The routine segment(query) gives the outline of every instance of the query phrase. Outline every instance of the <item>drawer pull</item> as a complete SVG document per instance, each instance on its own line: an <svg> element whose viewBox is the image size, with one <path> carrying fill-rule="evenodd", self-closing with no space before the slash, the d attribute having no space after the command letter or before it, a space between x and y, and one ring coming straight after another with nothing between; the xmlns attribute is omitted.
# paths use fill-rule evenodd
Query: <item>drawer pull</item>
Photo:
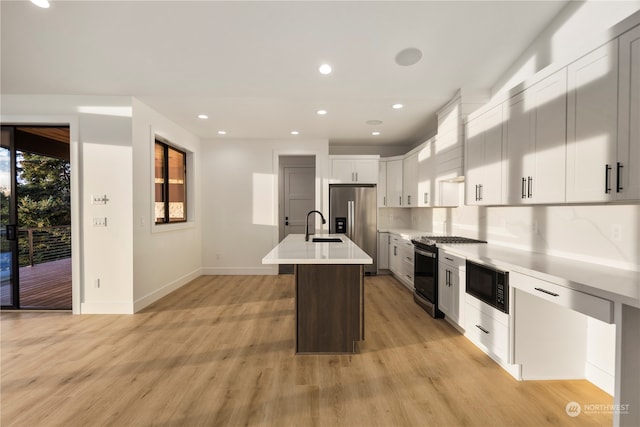
<svg viewBox="0 0 640 427"><path fill-rule="evenodd" d="M450 258L445 256L444 258L447 260L452 261L454 261L453 258Z"/></svg>
<svg viewBox="0 0 640 427"><path fill-rule="evenodd" d="M476 327L486 334L488 334L491 332L479 325L475 325Z"/></svg>
<svg viewBox="0 0 640 427"><path fill-rule="evenodd" d="M558 298L559 294L549 291L546 290L542 288L537 288L533 288L538 291Z"/></svg>

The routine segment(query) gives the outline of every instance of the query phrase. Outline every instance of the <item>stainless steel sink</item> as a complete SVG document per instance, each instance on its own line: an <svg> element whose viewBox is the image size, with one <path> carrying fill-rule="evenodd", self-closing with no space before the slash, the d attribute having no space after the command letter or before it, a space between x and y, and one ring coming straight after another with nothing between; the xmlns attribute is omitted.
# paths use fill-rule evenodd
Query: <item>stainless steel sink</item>
<svg viewBox="0 0 640 427"><path fill-rule="evenodd" d="M329 242L341 243L343 241L339 238L335 237L313 237L312 240L312 242L316 243Z"/></svg>

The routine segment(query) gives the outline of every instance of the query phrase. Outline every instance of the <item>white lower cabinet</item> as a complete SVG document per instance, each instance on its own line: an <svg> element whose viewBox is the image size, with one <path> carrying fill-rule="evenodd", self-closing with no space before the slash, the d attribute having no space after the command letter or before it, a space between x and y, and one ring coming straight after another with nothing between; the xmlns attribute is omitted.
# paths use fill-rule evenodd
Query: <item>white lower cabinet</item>
<svg viewBox="0 0 640 427"><path fill-rule="evenodd" d="M402 263L402 251L401 245L402 239L396 235L390 234L389 257L389 268L394 275L399 276L401 275Z"/></svg>
<svg viewBox="0 0 640 427"><path fill-rule="evenodd" d="M465 287L465 259L443 251L439 251L438 282L438 307L445 315L445 319L457 326L464 328L465 296L466 292Z"/></svg>
<svg viewBox="0 0 640 427"><path fill-rule="evenodd" d="M511 363L510 338L510 322L509 315L498 310L484 303L470 295L466 295L465 320L465 336L495 360L504 366Z"/></svg>
<svg viewBox="0 0 640 427"><path fill-rule="evenodd" d="M378 270L389 270L389 259L390 237L389 233L383 232L378 232L378 245L377 262L377 266Z"/></svg>
<svg viewBox="0 0 640 427"><path fill-rule="evenodd" d="M389 267L394 276L405 286L412 291L414 290L414 247L410 240L411 239L403 239L400 235L390 234L389 259Z"/></svg>

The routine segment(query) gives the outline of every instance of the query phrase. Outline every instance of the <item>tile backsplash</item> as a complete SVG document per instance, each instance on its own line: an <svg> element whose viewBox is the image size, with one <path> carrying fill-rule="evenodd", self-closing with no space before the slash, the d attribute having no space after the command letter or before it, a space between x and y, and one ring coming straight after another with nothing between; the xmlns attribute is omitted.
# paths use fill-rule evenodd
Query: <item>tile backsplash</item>
<svg viewBox="0 0 640 427"><path fill-rule="evenodd" d="M456 208L387 208L379 210L379 228L409 228L438 234L444 233L484 239L491 243L616 267L640 271L640 204L611 204L605 205L518 206L500 207L461 206Z"/></svg>

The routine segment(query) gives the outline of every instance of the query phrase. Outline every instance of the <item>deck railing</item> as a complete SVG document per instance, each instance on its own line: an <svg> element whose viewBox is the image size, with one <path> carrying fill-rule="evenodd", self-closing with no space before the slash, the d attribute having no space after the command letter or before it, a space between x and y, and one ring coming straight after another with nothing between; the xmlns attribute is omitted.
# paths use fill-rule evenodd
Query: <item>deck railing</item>
<svg viewBox="0 0 640 427"><path fill-rule="evenodd" d="M19 262L20 267L31 266L38 264L69 258L71 257L71 226L55 226L55 227L21 228L18 230Z"/></svg>

